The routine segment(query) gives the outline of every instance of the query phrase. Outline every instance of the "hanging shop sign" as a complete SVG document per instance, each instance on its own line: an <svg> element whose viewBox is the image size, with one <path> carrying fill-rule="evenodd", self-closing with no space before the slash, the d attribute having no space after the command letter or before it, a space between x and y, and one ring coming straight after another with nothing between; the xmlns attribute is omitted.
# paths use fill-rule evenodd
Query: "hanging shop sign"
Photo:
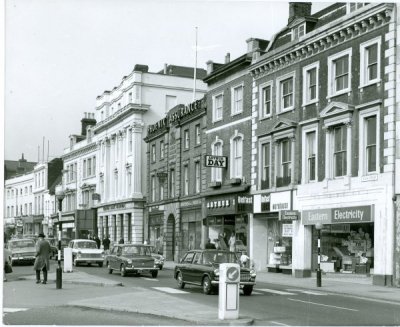
<svg viewBox="0 0 400 327"><path fill-rule="evenodd" d="M251 195L237 195L236 198L237 207L236 209L236 213L252 213L253 211L253 196Z"/></svg>
<svg viewBox="0 0 400 327"><path fill-rule="evenodd" d="M279 219L283 221L289 221L298 220L299 218L299 211L297 210L282 210L279 215Z"/></svg>
<svg viewBox="0 0 400 327"><path fill-rule="evenodd" d="M327 224L359 223L373 222L374 218L373 214L374 212L374 205L368 206L348 207L327 209L309 210L302 211L302 225L315 225L316 223Z"/></svg>
<svg viewBox="0 0 400 327"><path fill-rule="evenodd" d="M270 203L271 195L268 193L264 193L266 194L256 194L253 196L254 208L253 207L254 213L256 213L270 212Z"/></svg>
<svg viewBox="0 0 400 327"><path fill-rule="evenodd" d="M291 224L282 224L282 237L293 237L293 224L289 223Z"/></svg>
<svg viewBox="0 0 400 327"><path fill-rule="evenodd" d="M288 191L284 192L279 192L271 193L271 198L270 211L274 212L278 211L287 210L291 210L291 191Z"/></svg>
<svg viewBox="0 0 400 327"><path fill-rule="evenodd" d="M227 166L227 162L228 160L226 156L225 156L206 155L205 154L204 161L205 167L224 168L228 167Z"/></svg>

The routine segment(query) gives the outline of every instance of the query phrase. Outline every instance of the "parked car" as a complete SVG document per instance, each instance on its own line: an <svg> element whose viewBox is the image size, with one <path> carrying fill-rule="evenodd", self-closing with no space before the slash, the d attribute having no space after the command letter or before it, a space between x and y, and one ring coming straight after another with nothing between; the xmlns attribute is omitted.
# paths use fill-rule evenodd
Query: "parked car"
<svg viewBox="0 0 400 327"><path fill-rule="evenodd" d="M101 267L103 266L104 258L104 250L98 249L95 241L87 239L76 239L70 241L68 247L72 249L72 262L74 266L83 263L87 263L89 266L93 263L97 263Z"/></svg>
<svg viewBox="0 0 400 327"><path fill-rule="evenodd" d="M151 256L155 259L155 263L159 269L160 271L161 269L162 271L165 260L164 256L156 252L156 248L155 247L151 245L146 245L150 248Z"/></svg>
<svg viewBox="0 0 400 327"><path fill-rule="evenodd" d="M27 238L23 238L21 239L12 239L8 241L7 248L11 251L12 255L12 264L17 263L24 263L33 264L35 260L36 251L35 242L33 239Z"/></svg>
<svg viewBox="0 0 400 327"><path fill-rule="evenodd" d="M54 238L46 238L46 240L48 240L52 249L51 259L52 258L58 261L58 239ZM64 254L64 248L68 247L69 243L72 240L69 238L62 238L61 241L61 260L63 260Z"/></svg>
<svg viewBox="0 0 400 327"><path fill-rule="evenodd" d="M201 286L205 294L210 294L217 291L219 282L219 265L222 263L238 263L240 266L240 261L237 256L236 253L224 250L206 249L208 250L191 250L186 253L175 267L174 272L174 277L177 281L179 288L184 289L185 284L189 284ZM240 271L240 286L243 291L244 295L251 295L254 286L256 282L256 274L255 270L241 266Z"/></svg>
<svg viewBox="0 0 400 327"><path fill-rule="evenodd" d="M146 245L140 244L115 244L111 250L109 256L108 254L106 258L106 262L108 269L109 273L112 274L114 270L118 270L123 278L129 273L136 274L146 273L150 273L153 278L157 277L159 269L154 259L151 254L150 247Z"/></svg>

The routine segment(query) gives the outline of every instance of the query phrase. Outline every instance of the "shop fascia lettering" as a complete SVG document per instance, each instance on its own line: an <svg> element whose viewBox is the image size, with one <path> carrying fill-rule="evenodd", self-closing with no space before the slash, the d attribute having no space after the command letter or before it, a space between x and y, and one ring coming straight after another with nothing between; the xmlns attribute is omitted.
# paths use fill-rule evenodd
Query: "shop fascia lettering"
<svg viewBox="0 0 400 327"><path fill-rule="evenodd" d="M237 196L237 200L238 204L253 204L253 197L251 196Z"/></svg>
<svg viewBox="0 0 400 327"><path fill-rule="evenodd" d="M364 212L365 211L359 210L350 210L346 211L334 210L333 219L336 220L341 220L345 219L346 220L350 219L354 219L362 221L363 220Z"/></svg>
<svg viewBox="0 0 400 327"><path fill-rule="evenodd" d="M351 207L329 209L309 210L302 211L302 223L305 225L311 225L319 222L325 224L346 223L369 222L373 221L374 205L369 206Z"/></svg>
<svg viewBox="0 0 400 327"><path fill-rule="evenodd" d="M207 208L210 209L223 208L232 206L231 205L231 200L218 200L216 201L211 201L207 202ZM235 201L233 200L232 200L233 202ZM234 203L233 204L234 206Z"/></svg>

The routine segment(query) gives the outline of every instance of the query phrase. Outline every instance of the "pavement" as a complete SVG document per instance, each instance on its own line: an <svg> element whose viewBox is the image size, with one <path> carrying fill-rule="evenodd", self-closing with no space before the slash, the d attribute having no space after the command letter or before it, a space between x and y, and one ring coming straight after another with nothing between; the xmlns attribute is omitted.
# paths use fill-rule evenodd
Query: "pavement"
<svg viewBox="0 0 400 327"><path fill-rule="evenodd" d="M71 290L71 297L63 304L86 308L141 313L180 319L200 325L235 325L244 326L253 324L253 318L241 316L235 320L218 320L218 308L202 304L183 298L174 297L172 302L171 295L155 290L137 287L128 289L117 289L123 284L106 278L98 277L79 271L68 273L63 273L63 291ZM369 300L400 304L400 288L378 286L372 285L372 278L362 275L328 274L322 275L322 287L316 287L316 275L309 278L297 278L286 274L261 271L257 273L257 281L298 288L303 288L322 291L326 293L337 294ZM87 287L94 286L115 287L104 296L104 292L94 293L90 296L77 299L72 296L74 289L83 288L83 284ZM40 298L40 292L44 292L43 297L52 303L48 296L58 296L56 291L48 295L48 287L54 288L56 276L54 271L48 275L49 285L44 288L39 288L35 293L35 298ZM165 263L163 272L172 270L176 263L170 261ZM31 283L35 276L27 276L25 283ZM175 292L181 292L177 288Z"/></svg>

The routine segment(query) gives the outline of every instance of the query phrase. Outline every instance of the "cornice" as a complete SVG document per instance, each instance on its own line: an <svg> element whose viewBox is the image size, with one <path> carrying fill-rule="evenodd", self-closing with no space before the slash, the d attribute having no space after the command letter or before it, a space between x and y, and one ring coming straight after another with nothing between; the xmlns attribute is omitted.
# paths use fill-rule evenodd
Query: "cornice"
<svg viewBox="0 0 400 327"><path fill-rule="evenodd" d="M61 156L61 157L64 161L67 159L72 159L76 157L80 157L80 156L93 150L97 148L97 142L93 142L83 147L72 151L68 153Z"/></svg>
<svg viewBox="0 0 400 327"><path fill-rule="evenodd" d="M322 53L338 45L352 40L373 30L381 27L389 23L393 9L393 4L380 4L348 21L342 20L342 24L340 24L327 33L322 33L328 27L324 26L310 33L310 38L303 40L295 45L282 51L275 53L273 52L269 57L268 54L257 63L250 67L250 73L253 78L259 78L282 69L293 64Z"/></svg>

